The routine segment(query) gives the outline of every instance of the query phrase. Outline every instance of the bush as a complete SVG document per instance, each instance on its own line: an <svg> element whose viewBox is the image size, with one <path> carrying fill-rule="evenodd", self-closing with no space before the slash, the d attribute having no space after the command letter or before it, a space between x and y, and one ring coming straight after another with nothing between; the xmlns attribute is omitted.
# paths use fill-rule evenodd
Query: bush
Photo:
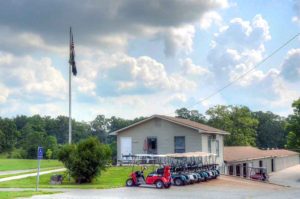
<svg viewBox="0 0 300 199"><path fill-rule="evenodd" d="M8 158L13 159L24 159L26 156L26 151L21 148L19 149L13 149L10 153L9 151Z"/></svg>
<svg viewBox="0 0 300 199"><path fill-rule="evenodd" d="M88 183L92 181L96 176L101 175L101 170L105 170L111 158L111 152L110 147L99 142L96 138L91 137L82 141L78 145L74 144L70 145L66 145L62 147L58 154L58 159L63 162L65 166L69 171L70 175L75 179L76 183Z"/></svg>

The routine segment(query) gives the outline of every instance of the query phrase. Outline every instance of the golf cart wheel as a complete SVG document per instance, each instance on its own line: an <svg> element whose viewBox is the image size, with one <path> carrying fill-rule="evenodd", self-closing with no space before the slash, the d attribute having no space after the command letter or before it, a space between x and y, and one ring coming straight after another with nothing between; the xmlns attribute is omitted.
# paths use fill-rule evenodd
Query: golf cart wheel
<svg viewBox="0 0 300 199"><path fill-rule="evenodd" d="M126 186L130 187L134 186L134 182L133 179L129 178L131 179L127 179L126 184Z"/></svg>
<svg viewBox="0 0 300 199"><path fill-rule="evenodd" d="M182 179L178 178L176 178L174 182L174 183L176 186L180 186L184 184L183 183Z"/></svg>
<svg viewBox="0 0 300 199"><path fill-rule="evenodd" d="M169 183L165 183L167 184L164 184L165 189L166 188L170 188L171 184Z"/></svg>
<svg viewBox="0 0 300 199"><path fill-rule="evenodd" d="M164 187L164 183L160 180L159 180L155 182L156 188L161 189Z"/></svg>

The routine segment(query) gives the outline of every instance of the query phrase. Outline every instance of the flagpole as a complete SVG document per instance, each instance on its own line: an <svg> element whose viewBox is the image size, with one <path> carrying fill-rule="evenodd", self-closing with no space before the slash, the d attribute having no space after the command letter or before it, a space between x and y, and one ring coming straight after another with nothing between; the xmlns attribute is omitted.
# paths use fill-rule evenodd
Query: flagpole
<svg viewBox="0 0 300 199"><path fill-rule="evenodd" d="M71 110L71 96L72 98L71 93L71 79L72 73L71 75L72 71L72 66L69 62L69 141L68 139L70 145L72 142L72 125ZM71 41L71 26L70 28L70 43Z"/></svg>

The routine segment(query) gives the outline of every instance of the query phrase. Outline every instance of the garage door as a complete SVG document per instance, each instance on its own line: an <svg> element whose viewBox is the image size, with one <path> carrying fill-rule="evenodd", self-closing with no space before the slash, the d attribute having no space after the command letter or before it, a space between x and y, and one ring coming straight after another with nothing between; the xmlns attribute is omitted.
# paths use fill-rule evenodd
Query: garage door
<svg viewBox="0 0 300 199"><path fill-rule="evenodd" d="M130 137L121 137L121 156L123 155L127 155L132 154L132 138Z"/></svg>

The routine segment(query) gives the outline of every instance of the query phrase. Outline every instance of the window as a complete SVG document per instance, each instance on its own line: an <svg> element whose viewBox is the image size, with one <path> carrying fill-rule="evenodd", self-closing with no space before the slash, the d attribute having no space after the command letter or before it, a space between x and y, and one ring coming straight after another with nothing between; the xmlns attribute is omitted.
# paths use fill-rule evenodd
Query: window
<svg viewBox="0 0 300 199"><path fill-rule="evenodd" d="M208 152L211 153L212 151L212 136L208 136Z"/></svg>
<svg viewBox="0 0 300 199"><path fill-rule="evenodd" d="M217 157L219 157L220 151L219 144L219 140L216 140L216 153Z"/></svg>
<svg viewBox="0 0 300 199"><path fill-rule="evenodd" d="M185 137L183 136L176 136L174 137L174 141L175 147L174 147L175 149L175 153L184 153L185 151Z"/></svg>

